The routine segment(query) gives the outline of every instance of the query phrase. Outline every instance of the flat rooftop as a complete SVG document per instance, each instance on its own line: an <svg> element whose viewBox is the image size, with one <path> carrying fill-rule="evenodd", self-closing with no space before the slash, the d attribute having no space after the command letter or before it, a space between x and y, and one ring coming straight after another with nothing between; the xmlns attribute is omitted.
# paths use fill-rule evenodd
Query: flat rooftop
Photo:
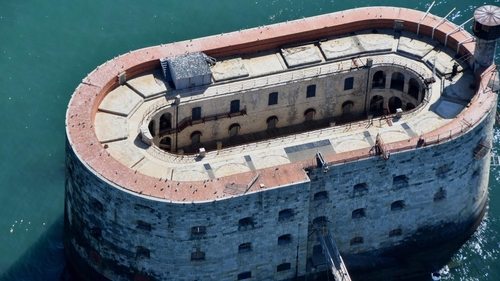
<svg viewBox="0 0 500 281"><path fill-rule="evenodd" d="M90 79L100 71L92 73L76 91L68 110L67 122L69 139L76 153L99 174L117 185L143 195L176 202L211 201L310 180L303 168L315 165L315 154L320 151L330 165L373 156L370 151L379 135L390 151L414 149L419 138L423 138L428 145L462 134L483 118L491 108L495 98L485 85L493 72L484 73L479 83L464 61L456 59L456 50L463 52L457 57L462 57L473 50L473 46L461 45L457 50L444 46L437 41L404 30L401 34L382 28L376 32L362 30L342 36L326 36L307 43L286 45L263 52L251 52L240 55L230 54L211 67L214 83L207 88L191 89L175 91L163 79L160 68L153 68L137 73L122 86L117 85L109 90ZM403 114L401 118L377 118L280 137L209 152L202 158L192 155L179 155L163 151L154 145L148 147L137 138L144 118L153 112L171 105L176 95L180 94L182 104L210 99L218 95L228 95L236 90L253 89L323 75L353 71L363 66L367 59L371 59L374 65L395 65L406 68L424 78L434 77L437 81L431 84L424 100L416 109ZM379 7L357 9L261 28L224 35L222 40L237 36L236 47L251 39L256 30L261 36L273 38L277 31L284 29L291 33L314 28L316 22L321 25L328 19L335 17L330 26L344 26L347 19L362 23L373 18L403 19L408 22L420 20L423 13L414 10ZM89 119L77 112L85 99L78 103L81 96L89 96L94 108ZM144 49L140 52L149 52L145 56L160 57L172 49L178 48L181 43L173 43L160 52ZM212 44L219 36L196 39L191 44L205 46ZM438 24L440 18L430 15L422 21L423 28ZM82 122L96 132L87 136L77 133L77 128L82 129ZM438 35L454 28L453 24L445 22L438 26ZM470 35L463 30L450 36L455 43ZM450 78L454 63L458 64L457 74ZM479 90L470 86L479 84ZM102 97L96 100L93 95ZM94 89L88 89L90 83Z"/></svg>

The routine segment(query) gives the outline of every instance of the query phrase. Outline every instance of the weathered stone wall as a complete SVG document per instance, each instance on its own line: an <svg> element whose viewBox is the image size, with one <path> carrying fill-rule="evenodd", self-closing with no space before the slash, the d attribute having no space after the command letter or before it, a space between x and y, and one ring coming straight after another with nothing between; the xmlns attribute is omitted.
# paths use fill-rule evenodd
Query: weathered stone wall
<svg viewBox="0 0 500 281"><path fill-rule="evenodd" d="M382 252L392 247L410 242L414 243L422 242L422 248L429 243L439 241L444 242L465 231L467 224L479 217L487 200L490 153L476 160L473 152L483 139L491 146L494 117L495 113L491 112L477 127L468 133L451 141L405 152L392 154L388 160L375 157L347 164L330 166L328 170L316 169L309 172L311 181L310 208L309 212L310 232L314 231L312 223L316 217L327 216L330 229L341 252L350 256L372 252ZM308 246L308 257L313 256L313 246L319 244L315 235L310 235ZM315 193L326 191L327 197L321 196L315 201ZM418 237L425 232L434 237ZM394 203L402 199L402 204Z"/></svg>
<svg viewBox="0 0 500 281"><path fill-rule="evenodd" d="M128 280L139 276L155 280L236 280L238 275L247 271L251 272L252 280L282 280L305 274L305 259L296 257L305 257L307 248L308 204L308 183L293 185L223 200L203 203L171 203L147 199L135 194L131 194L102 181L82 165L69 148L66 211L71 247L97 271L112 280ZM191 254L198 251L204 252L205 257L193 262ZM278 220L279 212L285 209L291 209L291 215ZM252 223L245 226L239 226L239 220L247 217L252 217ZM277 272L277 266L284 263L290 263L290 269ZM278 237L291 234L291 240L278 244ZM192 234L192 227L206 228L201 234ZM251 243L250 249L244 248L239 252L239 244Z"/></svg>

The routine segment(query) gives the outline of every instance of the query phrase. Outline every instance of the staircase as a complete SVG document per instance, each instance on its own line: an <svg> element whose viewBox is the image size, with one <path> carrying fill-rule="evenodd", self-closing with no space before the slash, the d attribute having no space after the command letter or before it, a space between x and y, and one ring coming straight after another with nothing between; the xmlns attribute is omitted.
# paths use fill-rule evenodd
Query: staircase
<svg viewBox="0 0 500 281"><path fill-rule="evenodd" d="M318 228L317 233L319 239L322 247L323 252L331 270L332 274L336 281L351 281L350 276L336 245L331 234L328 229L326 225L322 226L324 227Z"/></svg>

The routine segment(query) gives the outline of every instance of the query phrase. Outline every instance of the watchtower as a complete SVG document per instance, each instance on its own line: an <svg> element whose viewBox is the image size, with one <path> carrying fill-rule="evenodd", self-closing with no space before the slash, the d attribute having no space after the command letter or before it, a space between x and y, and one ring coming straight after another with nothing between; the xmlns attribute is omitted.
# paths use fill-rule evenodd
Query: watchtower
<svg viewBox="0 0 500 281"><path fill-rule="evenodd" d="M473 31L476 38L476 47L474 53L474 58L473 69L476 71L483 69L493 64L495 55L496 41L500 36L500 8L493 5L485 5L476 9L474 13L474 20Z"/></svg>

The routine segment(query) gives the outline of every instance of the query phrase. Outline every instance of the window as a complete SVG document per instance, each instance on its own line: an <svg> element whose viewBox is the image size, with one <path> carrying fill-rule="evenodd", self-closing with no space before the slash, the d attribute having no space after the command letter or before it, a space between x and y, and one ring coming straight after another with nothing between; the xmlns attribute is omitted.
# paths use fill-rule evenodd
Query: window
<svg viewBox="0 0 500 281"><path fill-rule="evenodd" d="M248 271L240 273L237 275L237 280L241 280L248 279L252 277L251 271Z"/></svg>
<svg viewBox="0 0 500 281"><path fill-rule="evenodd" d="M191 261L201 261L205 260L205 252L204 252L199 249L194 249L196 250L191 253Z"/></svg>
<svg viewBox="0 0 500 281"><path fill-rule="evenodd" d="M351 101L347 101L342 104L342 114L345 115L351 113L353 106L354 108L354 103Z"/></svg>
<svg viewBox="0 0 500 281"><path fill-rule="evenodd" d="M397 188L407 187L408 185L408 177L405 175L398 175L393 177L393 186Z"/></svg>
<svg viewBox="0 0 500 281"><path fill-rule="evenodd" d="M290 269L291 267L291 263L281 263L283 264L279 264L277 267L277 272L285 271Z"/></svg>
<svg viewBox="0 0 500 281"><path fill-rule="evenodd" d="M190 137L191 139L191 143L192 145L196 145L200 143L201 139L201 135L202 135L200 131L196 131L192 133Z"/></svg>
<svg viewBox="0 0 500 281"><path fill-rule="evenodd" d="M391 79L391 83L390 88L393 89L400 91L403 91L405 78L403 74L399 72L396 72L392 74Z"/></svg>
<svg viewBox="0 0 500 281"><path fill-rule="evenodd" d="M393 114L396 113L397 109L400 108L402 109L402 101L400 98L396 97L391 97L388 102L389 112Z"/></svg>
<svg viewBox="0 0 500 281"><path fill-rule="evenodd" d="M353 191L353 195L356 197L362 196L368 193L368 187L366 183L360 183L355 185L354 184Z"/></svg>
<svg viewBox="0 0 500 281"><path fill-rule="evenodd" d="M92 227L90 230L90 232L91 236L92 236L97 239L101 238L102 234L101 228L97 227Z"/></svg>
<svg viewBox="0 0 500 281"><path fill-rule="evenodd" d="M363 237L358 236L353 238L350 241L350 245L353 246L351 245L356 245L363 244L364 242L364 241Z"/></svg>
<svg viewBox="0 0 500 281"><path fill-rule="evenodd" d="M170 113L164 113L160 118L160 132L166 130L170 129L172 128L172 124L171 119L172 117Z"/></svg>
<svg viewBox="0 0 500 281"><path fill-rule="evenodd" d="M349 77L344 80L344 90L349 90L353 89L353 87L354 77Z"/></svg>
<svg viewBox="0 0 500 281"><path fill-rule="evenodd" d="M235 124L231 124L228 131L229 131L229 137L233 137L238 135L240 130L240 125L237 123L233 123Z"/></svg>
<svg viewBox="0 0 500 281"><path fill-rule="evenodd" d="M313 198L314 198L315 201L320 200L328 199L328 195L327 191L320 191L315 193Z"/></svg>
<svg viewBox="0 0 500 281"><path fill-rule="evenodd" d="M151 231L152 228L150 223L145 222L140 220L138 220L137 223L136 228L139 229L147 231Z"/></svg>
<svg viewBox="0 0 500 281"><path fill-rule="evenodd" d="M325 216L319 216L321 217L316 217L313 221L313 225L318 226L324 226L328 224L328 218Z"/></svg>
<svg viewBox="0 0 500 281"><path fill-rule="evenodd" d="M385 88L386 79L385 74L383 71L378 71L374 74L372 82L372 88Z"/></svg>
<svg viewBox="0 0 500 281"><path fill-rule="evenodd" d="M394 237L403 235L402 234L402 229L400 228L396 228L398 229L394 229L389 232L389 237Z"/></svg>
<svg viewBox="0 0 500 281"><path fill-rule="evenodd" d="M316 85L311 85L307 86L306 94L306 98L308 98L315 97L316 91Z"/></svg>
<svg viewBox="0 0 500 281"><path fill-rule="evenodd" d="M206 227L204 226L195 226L191 228L191 234L194 235L201 235L206 234Z"/></svg>
<svg viewBox="0 0 500 281"><path fill-rule="evenodd" d="M357 219L362 218L366 216L366 209L364 208L361 208L357 209L353 211L352 212L352 219Z"/></svg>
<svg viewBox="0 0 500 281"><path fill-rule="evenodd" d="M92 208L93 209L99 211L103 211L103 204L101 202L94 198L91 198L90 200L90 204Z"/></svg>
<svg viewBox="0 0 500 281"><path fill-rule="evenodd" d="M439 189L434 195L433 201L436 202L442 201L442 200L446 199L447 194L446 190L442 187L439 188Z"/></svg>
<svg viewBox="0 0 500 281"><path fill-rule="evenodd" d="M254 222L252 217L246 217L241 219L240 219L238 223L238 230L245 230L250 229L254 227Z"/></svg>
<svg viewBox="0 0 500 281"><path fill-rule="evenodd" d="M311 121L313 120L316 113L315 109L311 108L307 109L304 113L305 121Z"/></svg>
<svg viewBox="0 0 500 281"><path fill-rule="evenodd" d="M232 102L231 100L230 107L230 113L238 113L240 110L240 100L233 100Z"/></svg>
<svg viewBox="0 0 500 281"><path fill-rule="evenodd" d="M436 170L436 176L440 178L445 178L446 176L452 169L453 168L449 167L453 165L453 161L452 163L446 164L439 166Z"/></svg>
<svg viewBox="0 0 500 281"><path fill-rule="evenodd" d="M283 245L290 244L292 239L292 238L291 234L285 234L278 237L278 245Z"/></svg>
<svg viewBox="0 0 500 281"><path fill-rule="evenodd" d="M201 107L196 107L192 108L192 121L200 120L201 118Z"/></svg>
<svg viewBox="0 0 500 281"><path fill-rule="evenodd" d="M278 121L278 118L276 116L272 116L268 118L266 122L267 122L267 129L270 130L275 129Z"/></svg>
<svg viewBox="0 0 500 281"><path fill-rule="evenodd" d="M418 98L420 90L420 86L417 80L413 78L410 78L409 83L409 85L408 94L412 97L418 101Z"/></svg>
<svg viewBox="0 0 500 281"><path fill-rule="evenodd" d="M405 201L403 200L399 200L394 202L391 204L391 211L398 211L404 209L405 205Z"/></svg>
<svg viewBox="0 0 500 281"><path fill-rule="evenodd" d="M136 258L150 258L150 253L149 249L146 248L142 246L137 246L136 249Z"/></svg>
<svg viewBox="0 0 500 281"><path fill-rule="evenodd" d="M273 92L269 94L268 105L273 105L278 104L278 92Z"/></svg>
<svg viewBox="0 0 500 281"><path fill-rule="evenodd" d="M243 253L252 251L252 244L249 242L245 243L243 243L238 246L238 251L239 253Z"/></svg>
<svg viewBox="0 0 500 281"><path fill-rule="evenodd" d="M278 221L284 221L292 219L294 215L294 211L291 209L285 209L280 211L278 217Z"/></svg>

